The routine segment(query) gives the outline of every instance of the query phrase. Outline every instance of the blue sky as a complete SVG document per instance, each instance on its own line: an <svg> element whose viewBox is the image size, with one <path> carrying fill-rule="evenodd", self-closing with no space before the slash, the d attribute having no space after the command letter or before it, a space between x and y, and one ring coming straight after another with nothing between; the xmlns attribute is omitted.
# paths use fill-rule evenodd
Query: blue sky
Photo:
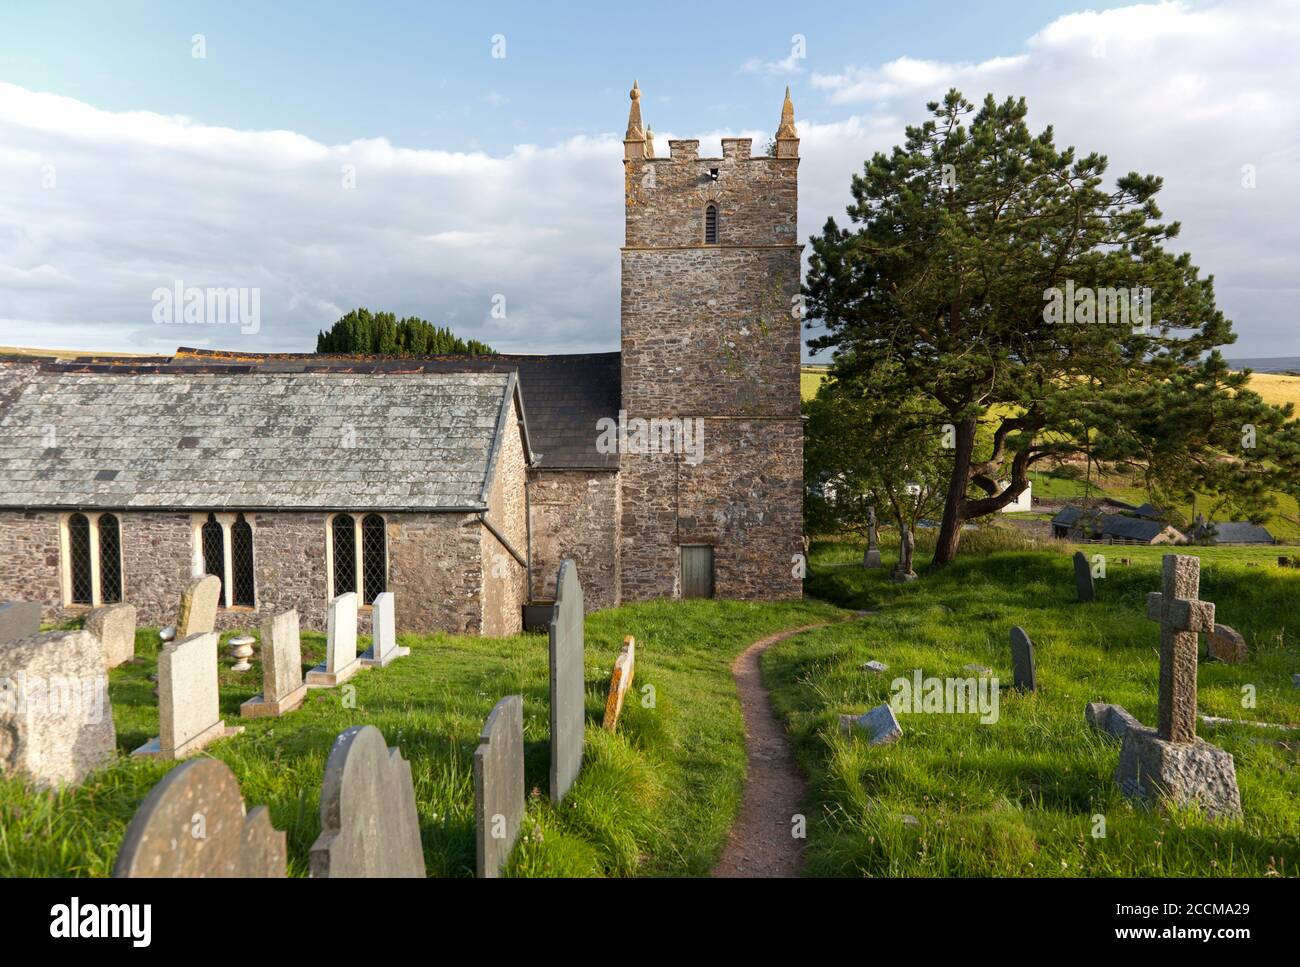
<svg viewBox="0 0 1300 967"><path fill-rule="evenodd" d="M1300 189L1300 4L1293 0L1196 0L1143 3L998 2L473 4L321 3L49 3L0 6L0 298L0 344L158 352L183 344L265 351L310 351L317 331L357 305L419 315L514 353L617 349L622 201L621 139L633 77L658 138L695 137L713 154L721 136L771 137L787 83L793 91L801 145L799 232L805 239L845 208L851 177L874 151L888 150L946 89L1028 97L1031 126L1054 125L1058 142L1109 155L1112 177L1134 169L1164 176L1161 207L1184 227L1176 246L1216 280L1217 299L1241 337L1229 357L1300 355L1300 220L1293 218ZM155 292L178 284L258 290L262 323L256 327L172 326L154 321ZM493 57L493 35L504 35L505 57ZM792 56L798 34L807 56Z"/></svg>

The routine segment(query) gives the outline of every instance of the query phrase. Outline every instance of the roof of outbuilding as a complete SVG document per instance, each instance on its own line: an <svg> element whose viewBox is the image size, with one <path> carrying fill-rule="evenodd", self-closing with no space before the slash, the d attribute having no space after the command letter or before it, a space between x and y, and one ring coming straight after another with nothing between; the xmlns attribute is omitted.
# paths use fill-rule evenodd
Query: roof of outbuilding
<svg viewBox="0 0 1300 967"><path fill-rule="evenodd" d="M514 372L323 372L259 370L148 364L135 360L130 366L45 364L29 372L0 414L0 507L170 508L445 510L483 510L511 405L523 408ZM528 451L527 423L521 418L520 427Z"/></svg>
<svg viewBox="0 0 1300 967"><path fill-rule="evenodd" d="M1169 525L1160 521L1129 517L1122 515L1104 515L1101 519L1101 525L1098 533L1102 536L1107 536L1133 540L1150 541L1161 534Z"/></svg>
<svg viewBox="0 0 1300 967"><path fill-rule="evenodd" d="M1219 544L1273 544L1275 540L1272 534L1264 527L1248 522L1215 522L1210 524L1215 530L1214 541Z"/></svg>

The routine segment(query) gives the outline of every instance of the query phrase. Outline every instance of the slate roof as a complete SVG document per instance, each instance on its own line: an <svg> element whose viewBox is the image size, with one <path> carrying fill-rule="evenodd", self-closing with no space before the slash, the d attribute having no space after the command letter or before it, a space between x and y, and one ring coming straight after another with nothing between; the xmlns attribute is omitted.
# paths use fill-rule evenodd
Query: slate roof
<svg viewBox="0 0 1300 967"><path fill-rule="evenodd" d="M1247 522L1219 522L1212 524L1216 531L1214 539L1216 544L1275 544L1275 539L1266 528Z"/></svg>
<svg viewBox="0 0 1300 967"><path fill-rule="evenodd" d="M1148 519L1155 520L1162 518L1163 512L1152 504L1147 502L1136 508L1134 512L1137 516Z"/></svg>
<svg viewBox="0 0 1300 967"><path fill-rule="evenodd" d="M1065 506L1051 520L1051 524L1063 526L1073 526L1083 514L1085 509L1075 506Z"/></svg>
<svg viewBox="0 0 1300 967"><path fill-rule="evenodd" d="M522 405L514 372L329 373L256 371L229 367L195 368L137 361L112 366L43 364L30 373L0 415L0 507L172 509L176 508L442 510L483 510L510 405ZM528 451L526 418L520 424Z"/></svg>
<svg viewBox="0 0 1300 967"><path fill-rule="evenodd" d="M1104 515L1101 519L1099 536L1149 542L1161 534L1168 525L1160 521L1129 517L1122 515Z"/></svg>
<svg viewBox="0 0 1300 967"><path fill-rule="evenodd" d="M604 417L616 418L621 404L621 356L619 352L552 355L500 354L488 356L453 355L422 357L387 357L308 354L248 354L181 347L174 356L138 357L133 358L84 356L63 363L65 367L94 371L127 368L136 371L155 369L225 369L231 372L405 373L452 372L517 372L527 414L529 435L538 468L617 470L619 455L596 452L597 421Z"/></svg>

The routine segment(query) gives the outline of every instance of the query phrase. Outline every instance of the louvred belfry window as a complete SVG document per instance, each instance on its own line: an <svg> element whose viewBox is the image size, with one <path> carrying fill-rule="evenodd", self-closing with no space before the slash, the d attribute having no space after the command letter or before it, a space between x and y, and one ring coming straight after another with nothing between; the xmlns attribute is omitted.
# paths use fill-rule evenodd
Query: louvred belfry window
<svg viewBox="0 0 1300 967"><path fill-rule="evenodd" d="M93 604L93 582L90 546L90 526L88 518L84 514L75 513L68 520L68 542L69 566L71 581L71 602L75 604Z"/></svg>
<svg viewBox="0 0 1300 967"><path fill-rule="evenodd" d="M387 590L386 542L384 519L375 513L365 517L362 523L363 564L364 572L364 603L372 605L377 595Z"/></svg>
<svg viewBox="0 0 1300 967"><path fill-rule="evenodd" d="M99 541L99 560L101 599L105 604L122 602L122 592L120 525L117 517L112 514L102 514L97 521Z"/></svg>
<svg viewBox="0 0 1300 967"><path fill-rule="evenodd" d="M705 216L705 244L716 244L718 241L718 211L716 205L710 204L706 207Z"/></svg>
<svg viewBox="0 0 1300 967"><path fill-rule="evenodd" d="M231 527L231 556L232 604L236 606L255 607L255 591L253 537L252 529L241 513Z"/></svg>
<svg viewBox="0 0 1300 967"><path fill-rule="evenodd" d="M333 569L333 592L335 596L357 590L355 519L348 514L338 514L333 519L331 526Z"/></svg>

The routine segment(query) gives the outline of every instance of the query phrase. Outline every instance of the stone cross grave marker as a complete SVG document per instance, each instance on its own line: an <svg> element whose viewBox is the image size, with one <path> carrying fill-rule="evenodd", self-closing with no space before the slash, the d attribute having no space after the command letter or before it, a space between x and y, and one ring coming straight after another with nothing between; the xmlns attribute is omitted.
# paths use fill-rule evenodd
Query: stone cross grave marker
<svg viewBox="0 0 1300 967"><path fill-rule="evenodd" d="M282 878L287 875L286 833L273 828L266 806L258 806L246 813L238 780L227 764L212 758L199 758L174 767L156 784L134 816L117 855L112 874L116 878L239 877Z"/></svg>
<svg viewBox="0 0 1300 967"><path fill-rule="evenodd" d="M1036 665L1033 645L1031 640L1021 627L1012 627L1010 635L1013 670L1013 686L1017 691L1036 692Z"/></svg>
<svg viewBox="0 0 1300 967"><path fill-rule="evenodd" d="M635 639L628 635L621 650L614 663L602 726L606 731L615 731L626 695L633 681L635 666Z"/></svg>
<svg viewBox="0 0 1300 967"><path fill-rule="evenodd" d="M296 609L274 615L269 615L263 619L260 630L263 691L240 705L240 716L245 717L279 716L297 708L302 704L307 691L302 672L299 619Z"/></svg>
<svg viewBox="0 0 1300 967"><path fill-rule="evenodd" d="M1078 600L1085 603L1095 602L1095 586L1089 561L1082 551L1076 551L1073 558Z"/></svg>
<svg viewBox="0 0 1300 967"><path fill-rule="evenodd" d="M1147 600L1147 617L1161 624L1159 694L1157 730L1161 738L1174 742L1193 742L1196 738L1198 631L1212 632L1214 626L1215 604L1198 600L1200 560L1193 556L1169 554L1163 557L1162 592L1149 592Z"/></svg>
<svg viewBox="0 0 1300 967"><path fill-rule="evenodd" d="M120 603L95 608L85 618L85 629L93 634L101 641L105 654L106 668L112 668L132 659L135 653L135 635L137 616L136 608L132 604Z"/></svg>
<svg viewBox="0 0 1300 967"><path fill-rule="evenodd" d="M423 878L426 874L411 767L396 747L389 748L380 729L368 725L348 728L335 739L326 764L320 804L321 833L310 850L311 877L317 878L382 877Z"/></svg>
<svg viewBox="0 0 1300 967"><path fill-rule="evenodd" d="M879 568L883 566L878 545L877 523L874 505L868 508L868 547L864 556L863 567L868 568Z"/></svg>
<svg viewBox="0 0 1300 967"><path fill-rule="evenodd" d="M183 591L175 638L179 640L195 635L214 631L216 614L222 587L220 579L213 575L205 575L190 582Z"/></svg>
<svg viewBox="0 0 1300 967"><path fill-rule="evenodd" d="M1126 728L1115 777L1126 796L1150 802L1168 800L1179 806L1196 805L1212 818L1238 818L1242 813L1233 755L1196 737L1198 632L1211 632L1214 626L1215 604L1199 600L1199 558L1192 556L1170 554L1163 557L1162 591L1148 594L1147 617L1160 622L1161 634L1158 718L1156 731L1138 726Z"/></svg>
<svg viewBox="0 0 1300 967"><path fill-rule="evenodd" d="M102 646L95 636L85 630L51 632L29 636L0 646L0 776L23 775L41 788L80 782L93 770L110 763L116 755L116 735L108 693Z"/></svg>
<svg viewBox="0 0 1300 967"><path fill-rule="evenodd" d="M331 687L344 683L362 668L356 653L357 629L357 596L355 592L347 592L330 600L328 615L326 660L308 671L305 680L309 687Z"/></svg>
<svg viewBox="0 0 1300 967"><path fill-rule="evenodd" d="M512 695L501 699L494 707L484 724L473 759L476 823L476 871L479 878L497 878L507 862L520 830L525 807L522 696Z"/></svg>
<svg viewBox="0 0 1300 967"><path fill-rule="evenodd" d="M396 659L410 654L410 648L400 647L395 642L395 608L393 592L384 592L376 596L372 610L372 646L359 658L363 668L384 667Z"/></svg>
<svg viewBox="0 0 1300 967"><path fill-rule="evenodd" d="M159 705L159 735L135 750L132 754L164 759L180 759L198 751L214 741L241 733L244 727L227 727L220 716L218 672L218 635L213 631L173 641L158 653Z"/></svg>
<svg viewBox="0 0 1300 967"><path fill-rule="evenodd" d="M0 642L16 641L39 633L42 614L42 607L39 602L19 601L0 602Z"/></svg>
<svg viewBox="0 0 1300 967"><path fill-rule="evenodd" d="M561 564L557 581L557 596L549 631L549 660L551 757L550 762L550 794L553 802L559 803L567 793L581 770L585 739L584 622L583 594L574 561L566 559Z"/></svg>

